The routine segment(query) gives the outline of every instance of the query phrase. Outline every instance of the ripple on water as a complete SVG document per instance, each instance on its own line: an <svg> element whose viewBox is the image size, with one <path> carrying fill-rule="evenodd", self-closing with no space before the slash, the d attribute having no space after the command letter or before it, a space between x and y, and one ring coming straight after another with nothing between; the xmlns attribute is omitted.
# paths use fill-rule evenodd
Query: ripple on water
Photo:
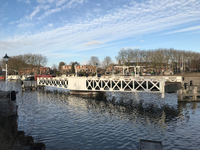
<svg viewBox="0 0 200 150"><path fill-rule="evenodd" d="M109 92L96 98L84 98L70 95L68 90L57 91L48 89L48 91L29 91L22 93L20 90L20 84L16 83L11 85L10 87L20 91L17 95L17 103L19 107L18 112L18 129L23 130L28 134L34 137L35 142L44 142L46 145L46 149L138 149L140 139L155 140L162 141L165 150L178 149L199 149L200 145L198 141L200 138L200 130L199 126L200 122L200 103L177 103L177 98L176 94L165 94L165 98L161 100L161 94L141 93L123 93L117 92L113 93ZM1 82L1 88L4 87L4 82Z"/></svg>

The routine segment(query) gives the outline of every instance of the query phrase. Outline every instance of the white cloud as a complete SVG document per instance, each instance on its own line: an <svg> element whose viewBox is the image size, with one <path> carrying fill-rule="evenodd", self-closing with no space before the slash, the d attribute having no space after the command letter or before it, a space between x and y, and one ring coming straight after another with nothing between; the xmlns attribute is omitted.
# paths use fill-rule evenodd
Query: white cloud
<svg viewBox="0 0 200 150"><path fill-rule="evenodd" d="M32 21L32 19L40 10L39 6L38 8L37 6L34 11L31 13L29 17L26 18L30 18Z"/></svg>
<svg viewBox="0 0 200 150"><path fill-rule="evenodd" d="M199 30L200 28L200 26L193 26L195 27L191 27L183 29L170 32L164 34L171 34L175 33L186 32L195 30Z"/></svg>
<svg viewBox="0 0 200 150"><path fill-rule="evenodd" d="M57 2L56 5L57 6L59 6L63 4L69 0L61 0Z"/></svg>
<svg viewBox="0 0 200 150"><path fill-rule="evenodd" d="M65 4L66 5L61 6L59 6L63 4L68 0L62 0L58 2L61 2L56 4L58 7L52 9L45 12L44 13L44 14L39 17L40 20L54 13L59 12L62 10L67 9L65 8L70 8L74 5L79 4L83 4L84 0L72 0Z"/></svg>
<svg viewBox="0 0 200 150"><path fill-rule="evenodd" d="M16 26L22 28L33 26L34 26L34 24L25 22L21 23Z"/></svg>
<svg viewBox="0 0 200 150"><path fill-rule="evenodd" d="M17 47L8 45L7 48L11 50L14 49L27 53L27 51L31 52L49 54L49 58L54 56L50 53L60 53L57 51L64 50L69 52L70 56L74 56L78 50L79 52L87 50L105 48L119 43L117 42L113 42L124 38L135 37L141 35L143 35L177 27L180 25L191 22L200 20L200 0L178 0L175 2L168 0L163 0L161 1L145 1L144 3L140 3L134 2L129 6L125 9L119 8L111 10L106 14L99 17L94 16L97 14L91 14L92 17L87 20L83 18L74 23L67 23L63 26L56 28L56 24L52 25L48 23L42 26L53 26L54 28L50 28L38 29L36 32L23 34L19 35L11 36L5 40L9 42L14 43L23 41L28 43L29 41L33 42L33 45L29 46L29 45L18 44ZM72 3L76 4L80 4L84 1L74 1L63 3L62 7L55 7L49 10L45 11L41 17L43 18L56 12L58 12L64 9L72 6ZM42 9L39 4L34 10L27 18L37 19L36 17ZM198 30L199 26L192 27L175 31L173 32L182 32ZM25 22L27 21L17 22L20 23L26 23L18 25L22 27L26 25L31 25ZM91 41L91 39L96 39L99 41ZM6 43L4 46L6 47Z"/></svg>
<svg viewBox="0 0 200 150"><path fill-rule="evenodd" d="M48 24L49 27L53 27L53 24Z"/></svg>
<svg viewBox="0 0 200 150"><path fill-rule="evenodd" d="M50 6L48 5L43 5L39 7L43 9L46 10L50 8Z"/></svg>
<svg viewBox="0 0 200 150"><path fill-rule="evenodd" d="M140 42L144 42L144 40L140 40Z"/></svg>
<svg viewBox="0 0 200 150"><path fill-rule="evenodd" d="M4 18L3 21L7 20L9 18Z"/></svg>
<svg viewBox="0 0 200 150"><path fill-rule="evenodd" d="M84 43L84 45L91 46L92 45L101 44L101 42L97 41L89 41L91 42Z"/></svg>

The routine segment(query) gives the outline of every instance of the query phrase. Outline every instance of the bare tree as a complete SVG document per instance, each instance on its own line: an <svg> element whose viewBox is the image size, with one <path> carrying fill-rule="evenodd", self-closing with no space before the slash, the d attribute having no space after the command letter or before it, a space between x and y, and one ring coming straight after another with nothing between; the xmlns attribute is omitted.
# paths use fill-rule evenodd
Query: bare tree
<svg viewBox="0 0 200 150"><path fill-rule="evenodd" d="M102 65L106 70L112 62L112 59L108 56L106 56L102 62Z"/></svg>
<svg viewBox="0 0 200 150"><path fill-rule="evenodd" d="M51 67L54 72L54 74L56 74L58 66L55 64L53 64L52 67Z"/></svg>
<svg viewBox="0 0 200 150"><path fill-rule="evenodd" d="M116 60L121 62L123 65L128 65L129 66L133 56L133 50L129 48L128 50L127 48L127 50L123 48L118 52L118 56L116 56Z"/></svg>
<svg viewBox="0 0 200 150"><path fill-rule="evenodd" d="M92 56L89 61L89 65L93 65L94 67L96 64L97 62L99 66L100 64L100 62L98 57L96 56Z"/></svg>
<svg viewBox="0 0 200 150"><path fill-rule="evenodd" d="M138 65L138 63L140 59L140 50L138 49L133 49L135 50L129 49L127 54L128 54L129 57L129 54L131 58L129 59L136 63L137 67ZM129 61L129 60L128 59L128 61Z"/></svg>

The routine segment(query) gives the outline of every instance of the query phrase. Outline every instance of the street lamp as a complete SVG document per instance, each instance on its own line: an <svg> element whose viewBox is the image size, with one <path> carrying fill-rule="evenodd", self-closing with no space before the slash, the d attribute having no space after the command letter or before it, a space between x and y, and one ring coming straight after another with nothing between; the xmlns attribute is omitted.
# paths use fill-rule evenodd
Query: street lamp
<svg viewBox="0 0 200 150"><path fill-rule="evenodd" d="M7 63L9 59L9 58L6 53L4 57L3 58L3 59L6 63L6 83L7 81Z"/></svg>
<svg viewBox="0 0 200 150"><path fill-rule="evenodd" d="M113 77L114 66L112 64L112 75Z"/></svg>
<svg viewBox="0 0 200 150"><path fill-rule="evenodd" d="M77 62L75 62L75 67L76 71L75 69L76 73L76 78L77 76Z"/></svg>
<svg viewBox="0 0 200 150"><path fill-rule="evenodd" d="M97 74L97 69L98 63L95 64L96 68L96 77L98 77Z"/></svg>

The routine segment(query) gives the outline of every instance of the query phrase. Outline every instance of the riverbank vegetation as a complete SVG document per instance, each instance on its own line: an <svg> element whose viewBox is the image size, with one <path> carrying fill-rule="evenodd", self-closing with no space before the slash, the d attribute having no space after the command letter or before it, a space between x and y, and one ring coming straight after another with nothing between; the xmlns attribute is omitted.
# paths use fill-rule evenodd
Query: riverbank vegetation
<svg viewBox="0 0 200 150"><path fill-rule="evenodd" d="M28 68L32 69L36 67L38 67L38 69L41 67L45 66L47 62L47 57L40 54L33 54L29 53L27 54L19 55L10 57L8 63L8 72L12 74L14 74L24 68ZM5 65L5 63L2 58L0 61L0 65L3 69Z"/></svg>
<svg viewBox="0 0 200 150"><path fill-rule="evenodd" d="M200 66L200 53L189 51L180 50L176 50L172 48L168 49L164 48L155 49L147 50L133 49L129 48L125 49L124 48L119 51L117 57L116 55L116 60L121 64L129 66L135 64L133 65L138 65L147 67L152 66L153 68L158 67L164 67L168 68L169 67L174 68L178 68L183 67L187 70L184 71L198 70L199 72Z"/></svg>

